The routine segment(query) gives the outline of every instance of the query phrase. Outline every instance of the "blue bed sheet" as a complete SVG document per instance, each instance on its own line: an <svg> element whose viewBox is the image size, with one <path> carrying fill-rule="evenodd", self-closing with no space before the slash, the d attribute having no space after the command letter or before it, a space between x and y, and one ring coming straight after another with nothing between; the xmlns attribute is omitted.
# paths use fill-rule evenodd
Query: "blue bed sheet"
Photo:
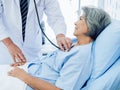
<svg viewBox="0 0 120 90"><path fill-rule="evenodd" d="M120 58L112 65L114 66L112 66L100 77L96 79L92 78L91 78L87 84L82 90L120 90Z"/></svg>

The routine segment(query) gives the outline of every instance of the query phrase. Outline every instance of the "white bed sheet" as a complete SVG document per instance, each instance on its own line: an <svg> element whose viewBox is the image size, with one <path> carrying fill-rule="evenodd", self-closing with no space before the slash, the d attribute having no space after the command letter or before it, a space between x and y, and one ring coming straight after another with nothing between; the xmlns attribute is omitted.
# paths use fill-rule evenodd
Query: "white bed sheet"
<svg viewBox="0 0 120 90"><path fill-rule="evenodd" d="M9 65L0 65L0 90L25 90L26 86L26 84L20 80L16 78L10 76L9 77L7 73L12 69L12 68L14 68ZM27 65L24 65L19 67L22 68L27 71L27 67L26 69Z"/></svg>

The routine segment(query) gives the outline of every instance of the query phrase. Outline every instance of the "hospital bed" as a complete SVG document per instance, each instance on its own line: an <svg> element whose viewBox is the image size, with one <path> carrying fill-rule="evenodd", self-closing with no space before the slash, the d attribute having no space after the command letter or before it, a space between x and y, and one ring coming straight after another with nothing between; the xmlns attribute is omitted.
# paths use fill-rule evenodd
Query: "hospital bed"
<svg viewBox="0 0 120 90"><path fill-rule="evenodd" d="M93 59L94 61L93 71L92 71L90 79L88 80L86 84L83 88L82 90L120 90L120 21L116 20L112 20L112 23L106 28L105 29L98 37L95 42L94 47Z"/></svg>
<svg viewBox="0 0 120 90"><path fill-rule="evenodd" d="M91 75L89 79L81 90L120 90L120 21L113 19L111 24L107 27L105 29L98 37L96 40L94 45L93 56L94 63L93 68ZM13 78L9 78L14 82L19 83L18 86L17 85L13 85L11 88L16 86L17 89L14 89L17 90L25 90L25 83L19 81L18 79L17 81ZM56 49L55 48L49 44L50 45L44 45L42 49L43 54L46 55L47 53L52 51ZM10 58L10 56L5 56L7 57L1 56L0 57L5 58ZM6 90L10 89L9 90L15 90L8 87L5 88L7 88ZM113 8L114 5L109 5L111 6L107 8ZM77 39L73 39L73 42L77 41L75 40ZM10 66L5 66L3 67L7 68ZM101 1L107 1L105 0L98 0ZM19 87L20 85L24 87ZM5 48L7 47L3 47L1 48ZM4 53L4 52L5 51L1 52ZM2 60L0 61L1 63L2 61ZM5 73L0 74L1 75ZM0 90L2 90L1 87ZM103 7L106 8L108 7ZM116 12L111 12L114 13ZM10 62L12 61L11 59ZM23 88L24 88L24 89L20 89ZM115 11L114 9L113 11ZM1 68L0 70L1 72ZM1 77L0 79L2 79ZM6 82L5 85L6 86ZM8 82L7 84L9 84ZM103 6L103 3L102 4Z"/></svg>
<svg viewBox="0 0 120 90"><path fill-rule="evenodd" d="M90 78L86 83L86 85L81 89L84 90L120 90L120 21L118 20L113 19L111 24L107 27L106 27L104 31L99 35L94 44L93 52L93 57L94 63L92 72ZM43 51L43 55L46 55L47 53L52 51L55 50L55 47L50 45L44 45L42 51ZM75 41L76 43L76 38L72 39L73 44Z"/></svg>
<svg viewBox="0 0 120 90"><path fill-rule="evenodd" d="M98 1L98 7L99 7L107 11L113 19L111 24L100 34L95 42L94 47L94 57L93 55L94 62L93 71L92 71L90 79L88 80L86 84L82 89L83 90L120 90L120 14L120 4L119 0L96 0L94 1ZM80 0L81 2L82 4L82 0Z"/></svg>
<svg viewBox="0 0 120 90"><path fill-rule="evenodd" d="M81 90L120 90L120 21L118 20L112 19L112 23L107 27L106 27L104 31L99 35L94 44L93 53L93 58L94 62L93 69L91 75L89 79ZM49 46L47 45L44 46L43 51L44 55L51 51L55 50L55 48L49 44ZM76 40L75 38L71 41L76 42Z"/></svg>
<svg viewBox="0 0 120 90"><path fill-rule="evenodd" d="M120 90L120 21L114 20L112 20L112 23L107 27L105 29L98 37L95 42L93 46L93 56L94 64L92 70L91 75L89 79L81 90ZM2 88L6 88L5 89L1 89L0 87L0 90L8 90L9 87L9 90L16 90L15 88L17 88L17 90L26 90L25 89L26 84L17 79L16 79L12 77L7 78L9 76L5 76L4 73L4 71L6 72L5 70L11 70L11 68L7 65L8 66L3 65L2 67L7 68L4 70L3 69L0 69L1 72L2 70L2 74L0 74L0 77L4 76L4 78L0 78L0 79L1 82L5 77L5 80L11 79L8 81L12 81L15 83L8 83L0 82L1 85L3 83ZM45 51L48 50L48 49L49 46L48 46L43 47L43 54L44 54L51 51ZM77 39L73 39L73 42L77 41L75 40ZM53 50L53 46L52 49L50 50ZM45 49L46 47L47 49ZM26 68L25 66L24 68ZM15 84L17 85L14 85ZM7 85L9 86L6 86Z"/></svg>

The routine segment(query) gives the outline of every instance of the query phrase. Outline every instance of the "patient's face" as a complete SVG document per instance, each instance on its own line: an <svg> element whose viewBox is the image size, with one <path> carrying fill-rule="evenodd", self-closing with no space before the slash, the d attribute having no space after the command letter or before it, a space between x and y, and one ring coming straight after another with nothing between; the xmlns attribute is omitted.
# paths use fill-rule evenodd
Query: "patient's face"
<svg viewBox="0 0 120 90"><path fill-rule="evenodd" d="M84 35L88 32L88 28L84 17L82 16L80 16L80 21L79 19L76 23L75 21L75 29L74 34L75 36Z"/></svg>

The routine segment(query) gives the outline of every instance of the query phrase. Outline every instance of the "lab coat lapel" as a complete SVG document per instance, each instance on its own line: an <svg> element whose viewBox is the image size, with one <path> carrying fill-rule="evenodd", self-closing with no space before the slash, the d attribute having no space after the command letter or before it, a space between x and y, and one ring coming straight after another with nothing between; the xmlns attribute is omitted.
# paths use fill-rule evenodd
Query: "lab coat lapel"
<svg viewBox="0 0 120 90"><path fill-rule="evenodd" d="M20 0L14 0L16 3L19 8L20 6L20 2L19 4Z"/></svg>
<svg viewBox="0 0 120 90"><path fill-rule="evenodd" d="M20 10L20 0L12 0L14 1L13 5L15 6L15 8L14 6L17 18L17 23L19 24L15 25L19 27L17 28L21 28L22 31L22 22ZM14 5L14 2L15 4L17 5ZM16 19L15 22L16 24ZM8 0L6 0L6 1L7 1ZM13 14L14 16L14 13ZM14 20L13 19L13 21L14 21Z"/></svg>
<svg viewBox="0 0 120 90"><path fill-rule="evenodd" d="M30 0L29 5L28 15L29 17L29 15L33 10L34 8L35 10L34 1L34 0ZM16 3L19 8L20 6L20 0L14 0ZM37 3L41 0L35 0L36 2Z"/></svg>
<svg viewBox="0 0 120 90"><path fill-rule="evenodd" d="M30 0L29 5L28 15L29 17L29 15L33 10L34 8L35 10L34 1L34 0ZM36 2L36 4L41 0L35 0Z"/></svg>

